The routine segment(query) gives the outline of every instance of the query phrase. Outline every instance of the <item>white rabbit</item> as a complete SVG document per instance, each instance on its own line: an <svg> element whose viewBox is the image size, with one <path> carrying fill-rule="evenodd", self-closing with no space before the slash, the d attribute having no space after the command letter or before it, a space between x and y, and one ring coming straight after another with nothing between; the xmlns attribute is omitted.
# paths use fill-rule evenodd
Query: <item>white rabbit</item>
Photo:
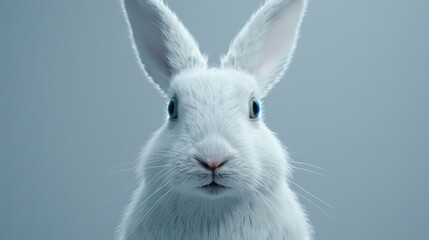
<svg viewBox="0 0 429 240"><path fill-rule="evenodd" d="M288 180L291 176L291 168L287 154L279 141L263 122L261 100L284 73L293 53L303 15L307 4L307 0L268 0L251 18L233 41L228 52L222 59L220 68L208 68L206 56L202 55L195 40L171 10L160 0L124 0L123 8L129 25L134 49L148 78L169 101L165 123L153 136L142 152L138 169L139 187L134 193L118 230L118 240L168 240L172 239L195 240L241 240L276 240L280 239L295 240L310 240L312 232L309 222L293 191L289 187Z"/></svg>

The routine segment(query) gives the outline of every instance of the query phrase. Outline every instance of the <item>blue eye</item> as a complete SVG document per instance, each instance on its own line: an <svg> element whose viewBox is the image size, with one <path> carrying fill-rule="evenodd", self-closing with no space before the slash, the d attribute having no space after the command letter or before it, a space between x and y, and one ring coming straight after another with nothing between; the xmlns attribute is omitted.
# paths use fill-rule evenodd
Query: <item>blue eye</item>
<svg viewBox="0 0 429 240"><path fill-rule="evenodd" d="M175 97L172 97L168 105L168 112L171 120L172 119L177 119L178 116L177 111L177 107L178 103Z"/></svg>
<svg viewBox="0 0 429 240"><path fill-rule="evenodd" d="M251 119L255 119L259 117L258 116L260 112L260 105L257 99L253 97L251 100L250 105L250 112L249 116Z"/></svg>

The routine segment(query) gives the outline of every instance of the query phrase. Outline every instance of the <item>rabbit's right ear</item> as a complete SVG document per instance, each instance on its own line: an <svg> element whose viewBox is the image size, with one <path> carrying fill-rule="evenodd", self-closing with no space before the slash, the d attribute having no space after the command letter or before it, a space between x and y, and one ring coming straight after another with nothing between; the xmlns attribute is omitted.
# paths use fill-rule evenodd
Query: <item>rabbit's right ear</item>
<svg viewBox="0 0 429 240"><path fill-rule="evenodd" d="M138 57L147 76L157 87L164 96L167 93L170 85L170 81L173 76L183 70L207 67L207 58L200 53L197 43L189 32L184 26L173 12L160 0L123 0L123 6L129 27L133 46Z"/></svg>

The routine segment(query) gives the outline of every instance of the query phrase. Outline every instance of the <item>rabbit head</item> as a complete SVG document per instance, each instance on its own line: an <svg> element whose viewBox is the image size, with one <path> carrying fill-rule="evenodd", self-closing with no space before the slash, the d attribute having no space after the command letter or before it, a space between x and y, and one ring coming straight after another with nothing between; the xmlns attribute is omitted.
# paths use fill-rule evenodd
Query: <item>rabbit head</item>
<svg viewBox="0 0 429 240"><path fill-rule="evenodd" d="M263 111L262 100L271 88L284 74L293 53L304 11L307 4L307 0L269 0L254 14L232 42L229 51L221 59L221 68L208 68L207 58L201 53L195 40L173 12L160 0L124 0L124 7L130 29L130 33L135 52L147 77L166 99L166 119L161 129L156 132L143 151L139 171L142 181L154 189L166 188L184 196L200 197L213 199L242 197L245 193L260 193L271 190L289 176L290 169L287 159L287 155L279 141L263 122Z"/></svg>

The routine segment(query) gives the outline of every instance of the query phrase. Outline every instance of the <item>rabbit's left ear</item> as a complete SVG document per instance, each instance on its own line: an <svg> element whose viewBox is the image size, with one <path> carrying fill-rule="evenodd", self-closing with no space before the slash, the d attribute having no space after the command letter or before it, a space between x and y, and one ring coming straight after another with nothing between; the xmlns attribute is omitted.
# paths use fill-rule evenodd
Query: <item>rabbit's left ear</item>
<svg viewBox="0 0 429 240"><path fill-rule="evenodd" d="M229 68L233 68L246 71L254 75L257 79L261 94L264 96L271 88L283 75L291 59L295 46L304 12L307 5L307 0L267 0L265 4L255 13L242 29L232 42L228 52L222 59L222 67Z"/></svg>
<svg viewBox="0 0 429 240"><path fill-rule="evenodd" d="M184 70L207 67L207 59L199 50L197 42L173 12L164 4L162 0L122 0L125 12L131 32L133 45L141 63L144 71L146 72L149 79L165 97L170 87L170 81L173 76Z"/></svg>

